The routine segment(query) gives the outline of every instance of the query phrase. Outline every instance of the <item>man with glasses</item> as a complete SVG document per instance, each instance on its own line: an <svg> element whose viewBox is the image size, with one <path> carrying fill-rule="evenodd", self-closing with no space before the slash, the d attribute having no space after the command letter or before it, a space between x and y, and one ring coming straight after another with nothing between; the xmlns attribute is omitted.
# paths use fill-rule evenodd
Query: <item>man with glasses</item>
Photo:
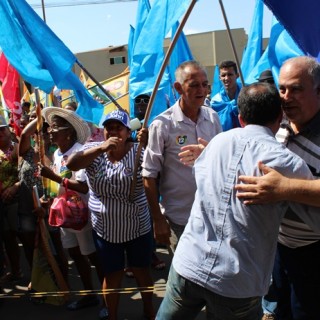
<svg viewBox="0 0 320 320"><path fill-rule="evenodd" d="M235 61L225 60L220 63L219 68L219 77L223 85L219 93L214 96L211 101L211 107L218 113L222 127L223 131L226 131L236 127L240 127L238 119L238 111L237 100L241 87L241 85L237 83L237 79L239 75Z"/></svg>

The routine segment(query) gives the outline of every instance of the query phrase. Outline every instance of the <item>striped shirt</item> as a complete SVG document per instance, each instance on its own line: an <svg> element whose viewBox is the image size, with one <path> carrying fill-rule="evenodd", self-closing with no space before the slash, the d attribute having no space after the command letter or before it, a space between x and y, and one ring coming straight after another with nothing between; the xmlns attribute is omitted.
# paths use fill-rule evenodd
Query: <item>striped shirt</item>
<svg viewBox="0 0 320 320"><path fill-rule="evenodd" d="M110 162L107 153L103 153L94 160L91 165L87 167L85 171L88 178L89 192L89 208L91 211L91 216L93 228L97 233L101 237L107 241L115 243L120 243L132 240L147 233L151 230L151 223L149 210L142 179L140 166L137 176L137 182L132 202L129 199L131 182L133 175L135 160L138 144L134 143L132 148L129 151L119 162L115 163ZM85 145L83 150L99 145L104 142L92 142ZM142 151L140 160L142 161L143 155Z"/></svg>
<svg viewBox="0 0 320 320"><path fill-rule="evenodd" d="M283 123L276 136L278 141L283 143L292 151L303 159L304 159L315 178L320 178L320 172L320 112L318 112L316 116L312 119L304 129L297 134L294 133L288 122ZM289 208L281 224L280 228L278 241L282 244L288 246L286 247L295 248L305 246L320 240L320 233L315 232L306 224ZM320 207L319 209L319 215L320 213Z"/></svg>

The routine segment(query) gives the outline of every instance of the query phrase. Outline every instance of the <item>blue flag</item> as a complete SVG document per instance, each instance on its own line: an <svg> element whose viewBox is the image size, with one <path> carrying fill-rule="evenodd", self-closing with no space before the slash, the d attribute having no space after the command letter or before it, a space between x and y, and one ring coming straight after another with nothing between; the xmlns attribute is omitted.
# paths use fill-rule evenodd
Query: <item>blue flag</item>
<svg viewBox="0 0 320 320"><path fill-rule="evenodd" d="M245 82L250 73L259 60L262 54L263 29L263 9L264 5L262 0L256 0L256 3L252 22L250 30L248 37L248 41L242 60L241 65L241 69Z"/></svg>
<svg viewBox="0 0 320 320"><path fill-rule="evenodd" d="M218 93L219 93L222 87L223 86L221 81L220 80L220 74L219 67L220 66L216 65L214 71L213 79L212 83L211 94L211 98L217 94Z"/></svg>
<svg viewBox="0 0 320 320"><path fill-rule="evenodd" d="M24 0L6 0L0 2L0 19L1 23L0 34L0 46L9 62L19 73L26 81L46 92L49 93L55 85L61 89L73 89L79 103L77 113L88 121L98 124L103 111L103 106L93 99L76 75L72 72L71 68L77 60L75 56L53 32Z"/></svg>
<svg viewBox="0 0 320 320"><path fill-rule="evenodd" d="M144 25L146 21L151 8L149 0L138 0L138 5L136 19L135 31L132 44L132 51L139 37Z"/></svg>
<svg viewBox="0 0 320 320"><path fill-rule="evenodd" d="M0 34L0 46L8 60L26 81L46 92L49 93L55 84L59 84L66 75L71 69L76 59L72 52L63 43L45 24L42 20L26 2L25 0L6 0L0 2L0 19L1 23Z"/></svg>
<svg viewBox="0 0 320 320"><path fill-rule="evenodd" d="M282 65L286 60L293 57L306 55L303 52L285 29L282 24L278 23L272 27L269 43L269 48L268 55L269 61L275 82L278 85L279 72Z"/></svg>
<svg viewBox="0 0 320 320"><path fill-rule="evenodd" d="M314 57L318 57L320 50L320 21L319 17L320 7L320 1L318 0L276 0L264 0L265 4L266 4L302 50L306 54L310 55Z"/></svg>
<svg viewBox="0 0 320 320"><path fill-rule="evenodd" d="M155 0L135 44L132 57L132 61L129 84L130 90L130 98L133 99L138 95L143 93L152 92L164 58L163 45L163 40L172 28L173 24L177 22L186 11L191 1L189 0ZM169 94L170 87L168 75L164 75L161 82L151 114L150 120L167 108L167 97Z"/></svg>
<svg viewBox="0 0 320 320"><path fill-rule="evenodd" d="M130 81L131 73L133 56L134 50L135 45L147 18L148 15L151 8L149 1L150 0L139 0L138 3L136 18L136 24L135 28L131 27L129 36L128 47L128 57L130 73L129 78L129 83ZM132 88L129 84L129 99L130 111L130 115L133 119L134 115L134 99L137 95L139 95L134 92L132 92ZM141 92L140 94L151 94L151 92Z"/></svg>
<svg viewBox="0 0 320 320"><path fill-rule="evenodd" d="M305 55L302 51L290 36L281 24L274 18L274 19L270 35L269 45L260 59L249 75L246 80L248 84L252 83L257 81L261 72L267 69L271 69L275 83L278 84L279 73L281 66L287 59L298 56Z"/></svg>

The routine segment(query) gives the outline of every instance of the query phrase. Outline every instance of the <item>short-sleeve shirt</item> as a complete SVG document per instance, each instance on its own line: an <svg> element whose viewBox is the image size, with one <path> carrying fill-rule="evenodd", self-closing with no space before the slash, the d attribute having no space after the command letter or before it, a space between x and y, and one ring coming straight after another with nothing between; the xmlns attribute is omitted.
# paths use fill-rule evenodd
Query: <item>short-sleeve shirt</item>
<svg viewBox="0 0 320 320"><path fill-rule="evenodd" d="M93 228L99 236L110 242L117 243L121 243L135 239L149 232L151 228L150 214L141 176L141 167L139 167L137 174L137 181L132 200L130 200L130 191L133 175L136 155L138 144L134 143L132 148L128 152L121 160L116 163L111 162L108 157L107 153L103 153L94 160L91 165L87 167L85 171L88 178L89 190L89 207L92 213L91 216ZM85 144L84 149L87 149L96 146L104 142L93 142ZM140 158L142 162L143 151Z"/></svg>

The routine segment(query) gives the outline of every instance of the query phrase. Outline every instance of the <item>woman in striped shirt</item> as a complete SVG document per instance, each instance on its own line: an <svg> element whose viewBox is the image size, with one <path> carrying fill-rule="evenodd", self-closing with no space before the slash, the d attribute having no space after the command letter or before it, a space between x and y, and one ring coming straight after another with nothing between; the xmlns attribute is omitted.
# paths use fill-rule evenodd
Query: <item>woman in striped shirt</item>
<svg viewBox="0 0 320 320"><path fill-rule="evenodd" d="M149 287L153 285L150 269L152 252L153 248L150 215L141 175L141 169L138 170L136 187L132 199L130 199L130 190L138 144L130 141L131 130L129 116L121 110L116 110L106 115L102 122L104 129L105 142L88 142L80 152L75 153L68 160L67 166L72 170L78 170L84 167L88 178L89 194L89 203L96 247L103 261L104 275L103 289L115 289L120 288L125 266L125 255L129 268L130 266L140 287ZM109 320L117 319L117 311L119 300L119 293L108 293L104 297L109 309ZM152 292L141 292L145 316L149 319L154 319L154 310L152 304Z"/></svg>

